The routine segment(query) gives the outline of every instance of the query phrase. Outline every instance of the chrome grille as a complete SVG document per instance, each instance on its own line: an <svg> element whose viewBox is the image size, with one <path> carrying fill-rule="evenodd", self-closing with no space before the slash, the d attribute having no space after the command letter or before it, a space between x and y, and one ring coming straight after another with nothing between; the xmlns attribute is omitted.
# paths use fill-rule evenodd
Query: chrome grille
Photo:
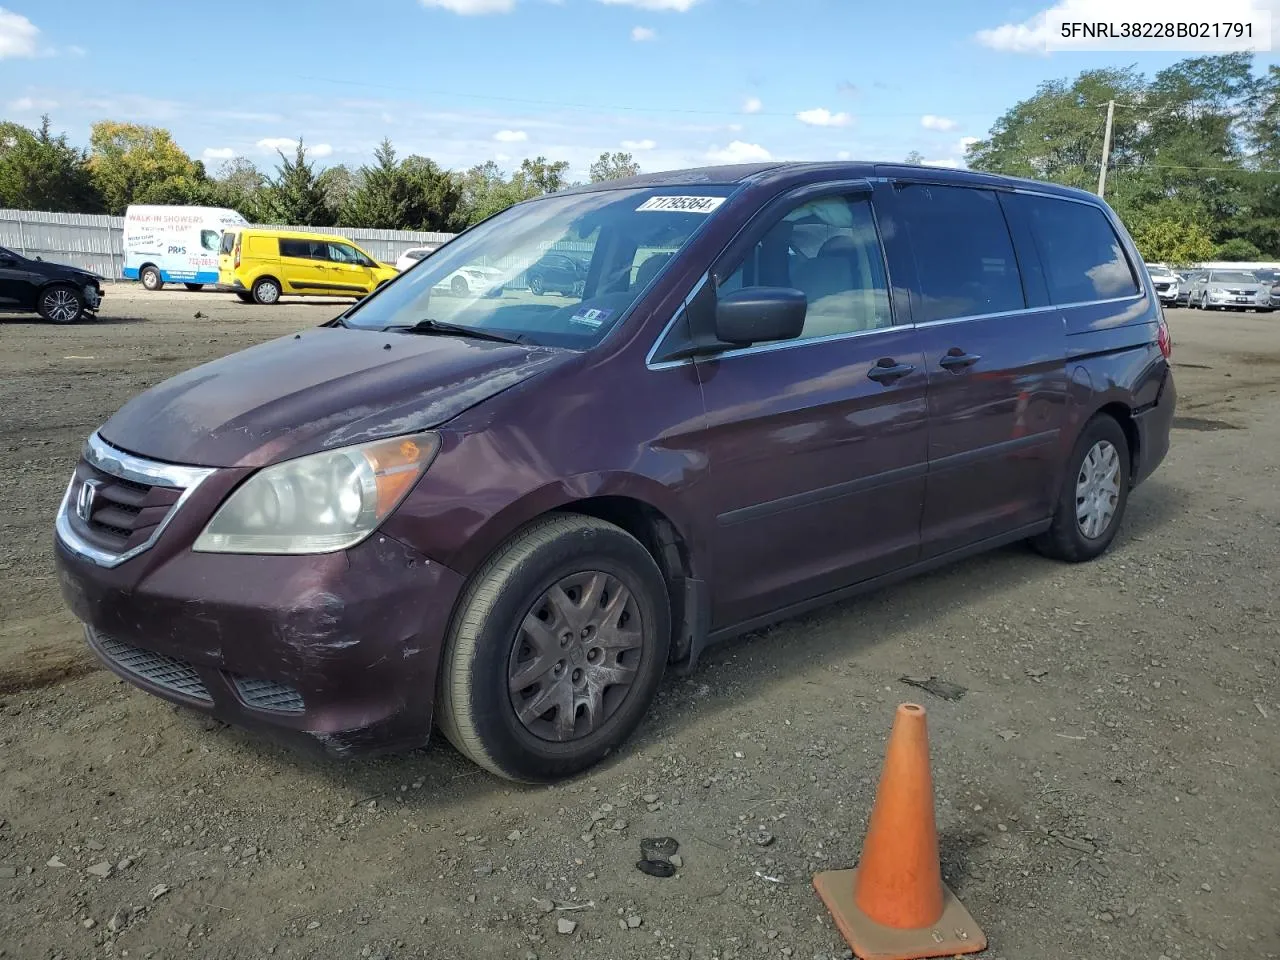
<svg viewBox="0 0 1280 960"><path fill-rule="evenodd" d="M237 692L246 705L259 709L282 713L296 714L304 712L305 704L301 693L289 685L270 680L233 676L232 680Z"/></svg>
<svg viewBox="0 0 1280 960"><path fill-rule="evenodd" d="M155 686L204 703L212 703L212 699L204 683L192 665L183 660L129 645L109 636L98 633L90 633L90 642L100 653L123 671L133 675Z"/></svg>

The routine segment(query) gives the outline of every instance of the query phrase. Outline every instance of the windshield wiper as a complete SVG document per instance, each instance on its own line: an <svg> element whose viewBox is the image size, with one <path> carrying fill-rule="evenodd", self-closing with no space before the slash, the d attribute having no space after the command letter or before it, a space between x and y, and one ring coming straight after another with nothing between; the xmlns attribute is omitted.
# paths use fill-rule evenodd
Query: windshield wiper
<svg viewBox="0 0 1280 960"><path fill-rule="evenodd" d="M424 319L412 325L402 327L398 326L387 327L383 331L397 330L404 333L423 334L436 334L455 335L477 339L508 343L522 343L522 337L501 334L487 330L430 319Z"/></svg>

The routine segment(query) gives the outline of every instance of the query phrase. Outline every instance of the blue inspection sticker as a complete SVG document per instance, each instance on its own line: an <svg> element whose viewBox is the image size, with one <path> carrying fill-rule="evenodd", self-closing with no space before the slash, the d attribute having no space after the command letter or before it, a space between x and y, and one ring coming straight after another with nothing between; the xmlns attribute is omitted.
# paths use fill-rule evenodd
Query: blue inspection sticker
<svg viewBox="0 0 1280 960"><path fill-rule="evenodd" d="M598 329L614 311L610 309L590 308L591 309L580 310L570 317L570 322Z"/></svg>

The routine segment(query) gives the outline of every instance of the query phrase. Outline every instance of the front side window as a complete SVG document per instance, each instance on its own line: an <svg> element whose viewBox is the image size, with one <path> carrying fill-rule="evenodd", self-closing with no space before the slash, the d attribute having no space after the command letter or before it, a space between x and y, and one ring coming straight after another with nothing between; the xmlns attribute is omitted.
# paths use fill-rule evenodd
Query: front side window
<svg viewBox="0 0 1280 960"><path fill-rule="evenodd" d="M1138 280L1115 231L1101 209L1091 204L1040 196L1020 195L1017 201L1026 212L1045 273L1051 302L1060 305L1111 299L1139 294Z"/></svg>
<svg viewBox="0 0 1280 960"><path fill-rule="evenodd" d="M833 196L803 203L790 211L755 244L732 272L717 284L718 296L751 286L788 287L804 292L808 306L801 340L884 328L892 325L886 269L868 199Z"/></svg>
<svg viewBox="0 0 1280 960"><path fill-rule="evenodd" d="M898 203L915 255L917 270L917 289L913 291L913 320L918 323L1005 312L1027 307L1010 233L996 195L990 190L929 184L907 184L898 191Z"/></svg>
<svg viewBox="0 0 1280 960"><path fill-rule="evenodd" d="M354 248L345 244L333 243L327 243L327 259L335 262L360 265L364 260Z"/></svg>
<svg viewBox="0 0 1280 960"><path fill-rule="evenodd" d="M683 188L642 188L550 195L515 206L450 241L380 294L343 315L348 327L379 329L412 326L428 319L490 332L537 344L584 349L596 344L612 328L662 270L712 217L736 187L732 185L701 185ZM568 252L587 266L583 279L572 285L572 293L550 297L535 296L518 278L547 255Z"/></svg>

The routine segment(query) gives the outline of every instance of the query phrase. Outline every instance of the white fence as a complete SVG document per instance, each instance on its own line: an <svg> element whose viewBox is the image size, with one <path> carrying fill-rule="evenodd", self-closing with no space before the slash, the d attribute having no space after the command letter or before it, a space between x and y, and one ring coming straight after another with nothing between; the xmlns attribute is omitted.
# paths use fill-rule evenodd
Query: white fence
<svg viewBox="0 0 1280 960"><path fill-rule="evenodd" d="M103 215L71 214L0 209L0 245L32 258L38 257L90 270L112 280L123 279L123 218ZM454 235L447 233L335 227L276 227L341 235L356 242L371 255L384 262L393 262L408 248L434 242L444 242Z"/></svg>

